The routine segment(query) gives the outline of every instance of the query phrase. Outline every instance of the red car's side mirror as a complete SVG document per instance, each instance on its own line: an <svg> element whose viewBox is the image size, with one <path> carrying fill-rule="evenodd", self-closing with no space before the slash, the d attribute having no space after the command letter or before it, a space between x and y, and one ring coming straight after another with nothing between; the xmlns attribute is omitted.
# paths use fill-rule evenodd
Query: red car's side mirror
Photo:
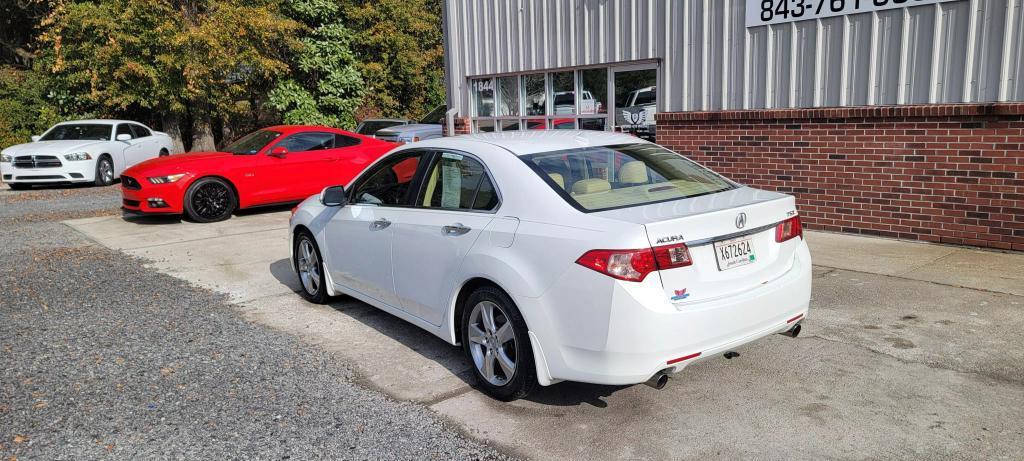
<svg viewBox="0 0 1024 461"><path fill-rule="evenodd" d="M272 149L268 155L274 157L282 159L287 157L288 153L287 149L279 146Z"/></svg>

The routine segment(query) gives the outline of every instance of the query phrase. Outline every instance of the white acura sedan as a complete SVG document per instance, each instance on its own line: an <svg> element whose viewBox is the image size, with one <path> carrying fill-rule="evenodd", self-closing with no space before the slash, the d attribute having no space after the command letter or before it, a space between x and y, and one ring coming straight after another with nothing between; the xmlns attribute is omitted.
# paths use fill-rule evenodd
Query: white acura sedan
<svg viewBox="0 0 1024 461"><path fill-rule="evenodd" d="M350 295L408 321L464 349L482 388L496 399L509 400L523 397L539 384L545 386L563 380L616 385L646 383L661 389L670 375L699 360L777 332L795 337L808 310L811 286L811 262L793 197L739 185L667 149L631 136L603 132L547 131L472 135L424 141L399 147L370 166L347 187L330 187L296 207L290 223L293 260L306 299L321 303L336 295Z"/></svg>
<svg viewBox="0 0 1024 461"><path fill-rule="evenodd" d="M0 152L0 171L3 181L13 189L23 189L35 184L60 183L92 183L98 185L110 185L126 168L154 157L169 155L173 145L169 135L156 131L136 122L117 120L81 120L60 123L52 127L40 136L33 136L33 142L12 146Z"/></svg>

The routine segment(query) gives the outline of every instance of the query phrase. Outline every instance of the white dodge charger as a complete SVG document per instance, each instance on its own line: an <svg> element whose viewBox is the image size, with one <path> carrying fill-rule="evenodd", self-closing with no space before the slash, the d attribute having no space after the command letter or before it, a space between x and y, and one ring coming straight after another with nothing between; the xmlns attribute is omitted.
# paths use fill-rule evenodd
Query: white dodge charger
<svg viewBox="0 0 1024 461"><path fill-rule="evenodd" d="M629 136L604 132L550 131L486 134L439 139L403 145L368 167L349 187L330 187L295 208L291 221L292 262L307 300L323 303L342 293L360 299L463 347L483 390L502 401L523 397L534 388L563 380L616 385L646 383L661 389L670 375L694 362L776 332L795 337L808 310L811 286L811 261L793 196L741 186L661 146Z"/></svg>
<svg viewBox="0 0 1024 461"><path fill-rule="evenodd" d="M110 185L127 168L143 161L159 156L169 155L173 145L169 135L155 131L137 122L118 120L81 120L56 124L40 136L33 136L33 142L12 146L0 152L0 171L3 181L13 189L23 189L35 184L60 183L93 183L97 185Z"/></svg>

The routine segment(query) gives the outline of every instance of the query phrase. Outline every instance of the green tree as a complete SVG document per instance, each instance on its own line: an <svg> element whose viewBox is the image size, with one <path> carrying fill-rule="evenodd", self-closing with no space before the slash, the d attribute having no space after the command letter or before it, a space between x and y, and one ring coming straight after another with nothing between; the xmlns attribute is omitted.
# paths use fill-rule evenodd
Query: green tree
<svg viewBox="0 0 1024 461"><path fill-rule="evenodd" d="M336 2L328 0L286 0L285 11L289 16L306 25L308 32L300 40L302 46L295 56L293 66L294 71L290 78L280 81L270 94L270 105L283 112L284 122L290 124L312 124L345 127L354 126L356 113L363 95L363 84L351 46L353 35L341 22L340 7Z"/></svg>
<svg viewBox="0 0 1024 461"><path fill-rule="evenodd" d="M140 113L161 114L164 129L183 145L181 123L191 119L191 145L193 150L215 149L214 125L240 113L253 110L249 106L255 95L265 94L278 76L290 72L285 57L300 45L293 38L301 25L281 15L277 0L96 0L92 1L69 1L59 4L43 25L41 66L53 75L56 97L60 105L79 112L93 108L102 115Z"/></svg>
<svg viewBox="0 0 1024 461"><path fill-rule="evenodd" d="M0 66L0 148L29 141L30 136L41 133L59 120L59 114L55 107L47 103L46 99L48 82L45 76L30 70L22 70L7 66Z"/></svg>
<svg viewBox="0 0 1024 461"><path fill-rule="evenodd" d="M354 47L366 87L363 112L370 114L378 113L388 116L401 116L413 118L423 115L437 105L445 102L441 0L342 0L346 24L355 32Z"/></svg>

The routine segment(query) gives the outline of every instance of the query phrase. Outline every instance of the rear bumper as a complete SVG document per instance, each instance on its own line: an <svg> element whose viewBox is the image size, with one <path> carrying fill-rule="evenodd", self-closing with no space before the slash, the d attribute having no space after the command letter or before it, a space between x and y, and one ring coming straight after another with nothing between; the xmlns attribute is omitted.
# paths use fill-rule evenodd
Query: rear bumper
<svg viewBox="0 0 1024 461"><path fill-rule="evenodd" d="M122 207L124 211L133 214L180 214L184 212L183 204L184 196L184 181L168 184L151 184L143 178L132 178L139 182L139 189L130 189L126 187L126 181L122 181Z"/></svg>
<svg viewBox="0 0 1024 461"><path fill-rule="evenodd" d="M592 271L571 271L556 285L568 288L550 291L540 298L517 300L521 306L533 336L534 348L543 352L537 357L539 382L544 385L563 380L612 385L626 385L644 382L661 370L680 371L692 363L772 334L785 331L807 316L811 289L811 261L806 245L802 240L791 268L781 277L752 289L730 296L700 303L676 306L666 298L659 281L634 283L618 282L608 291L598 288L598 281L586 281ZM567 298L562 292L572 292Z"/></svg>
<svg viewBox="0 0 1024 461"><path fill-rule="evenodd" d="M81 161L79 162L64 162L62 166L49 168L15 168L8 163L0 164L0 178L6 183L36 184L59 183L93 182L95 178L95 163L90 161Z"/></svg>

